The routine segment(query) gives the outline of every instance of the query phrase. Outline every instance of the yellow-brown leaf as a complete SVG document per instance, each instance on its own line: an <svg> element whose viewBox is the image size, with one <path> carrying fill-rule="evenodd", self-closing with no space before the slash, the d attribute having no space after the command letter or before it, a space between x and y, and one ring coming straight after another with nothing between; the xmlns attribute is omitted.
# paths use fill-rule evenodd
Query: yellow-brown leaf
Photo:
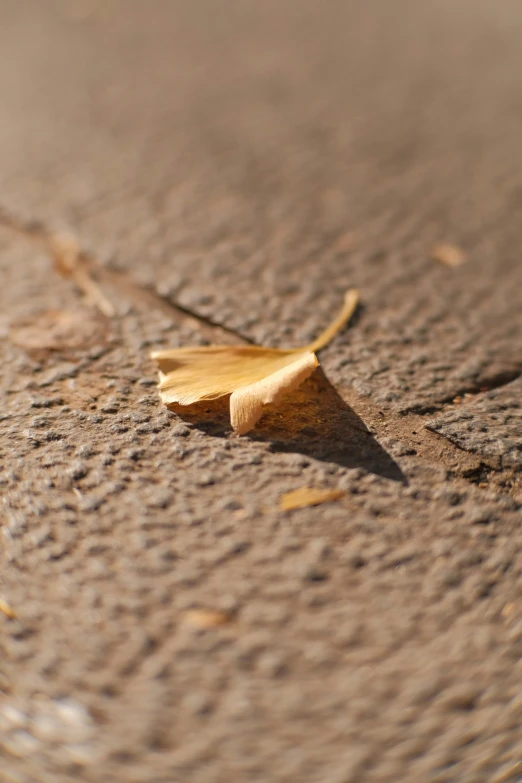
<svg viewBox="0 0 522 783"><path fill-rule="evenodd" d="M234 617L228 612L219 610L207 609L195 609L186 611L183 615L183 619L185 623L195 628L202 630L214 628L230 623Z"/></svg>
<svg viewBox="0 0 522 783"><path fill-rule="evenodd" d="M16 614L14 610L6 600L0 597L0 612L10 619L16 619Z"/></svg>
<svg viewBox="0 0 522 783"><path fill-rule="evenodd" d="M282 495L280 501L281 508L286 511L311 506L319 505L326 502L337 500L345 496L345 491L338 489L321 489L306 487L302 487Z"/></svg>
<svg viewBox="0 0 522 783"><path fill-rule="evenodd" d="M265 405L277 403L285 393L293 390L312 374L319 363L314 352L325 346L350 318L357 306L358 293L352 290L347 292L341 313L319 338L311 344L299 349L277 349L258 346L220 346L188 347L154 352L152 356L158 363L160 373L159 394L165 404L189 405L202 400L213 400L230 394L231 423L237 434L244 434L254 427L261 416Z"/></svg>

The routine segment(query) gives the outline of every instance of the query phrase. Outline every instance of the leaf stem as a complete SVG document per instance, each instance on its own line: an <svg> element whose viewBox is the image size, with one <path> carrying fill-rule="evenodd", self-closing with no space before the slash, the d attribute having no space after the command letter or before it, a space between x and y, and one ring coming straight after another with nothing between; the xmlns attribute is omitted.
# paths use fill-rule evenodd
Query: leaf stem
<svg viewBox="0 0 522 783"><path fill-rule="evenodd" d="M359 292L355 289L350 289L345 294L344 304L342 309L338 316L316 340L305 348L312 352L318 351L330 342L333 338L352 317L357 307L359 300Z"/></svg>

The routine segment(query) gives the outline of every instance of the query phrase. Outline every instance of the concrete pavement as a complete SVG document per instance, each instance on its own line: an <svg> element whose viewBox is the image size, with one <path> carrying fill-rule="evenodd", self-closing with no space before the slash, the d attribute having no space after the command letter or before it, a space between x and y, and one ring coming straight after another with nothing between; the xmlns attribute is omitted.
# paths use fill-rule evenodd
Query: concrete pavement
<svg viewBox="0 0 522 783"><path fill-rule="evenodd" d="M494 5L484 0L410 2L184 2L2 1L0 5L0 208L22 221L40 221L48 232L67 230L113 276L101 286L118 312L111 320L96 312L31 239L1 227L0 515L2 524L0 583L0 780L19 783L243 783L513 783L522 779L522 510L521 462L522 194L522 7L513 0ZM352 285L361 290L362 305L354 321L320 356L323 369L264 417L249 437L231 436L225 400L173 414L159 404L151 349L213 340L296 346L317 336ZM343 488L347 495L337 502L290 512L279 510L281 494L303 486ZM467 260L454 269L430 257L441 241L463 248ZM161 307L160 296L179 303L185 311Z"/></svg>

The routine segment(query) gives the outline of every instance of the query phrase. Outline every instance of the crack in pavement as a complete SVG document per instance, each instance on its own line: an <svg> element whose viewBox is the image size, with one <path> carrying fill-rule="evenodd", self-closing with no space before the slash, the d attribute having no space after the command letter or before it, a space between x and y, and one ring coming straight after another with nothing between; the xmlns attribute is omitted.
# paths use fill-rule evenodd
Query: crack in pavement
<svg viewBox="0 0 522 783"><path fill-rule="evenodd" d="M412 406L404 410L404 415L415 414L413 415L424 416L444 411L446 407L456 403L464 403L473 401L469 399L504 387L521 377L522 373L522 362L521 364L494 374L483 379L478 383L472 383L457 389L450 395L445 396L439 403L434 403L427 405L422 405Z"/></svg>
<svg viewBox="0 0 522 783"><path fill-rule="evenodd" d="M188 307L172 301L154 288L137 283L127 272L108 268L104 265L92 254L84 250L78 245L74 236L61 234L52 231L39 221L23 221L0 205L0 225L39 245L53 258L57 271L65 277L72 277L77 286L88 296L107 318L115 315L114 307L95 282L97 278L126 292L130 299L140 300L142 304L161 310L165 315L178 321L182 318L191 322L192 326L200 331L211 341L234 338L234 342L254 344L253 340L233 329L223 325L206 316L200 314Z"/></svg>
<svg viewBox="0 0 522 783"><path fill-rule="evenodd" d="M376 437L377 441L386 444L391 439L396 440L399 449L403 451L403 455L391 449L391 458L410 455L424 462L439 464L447 470L447 481L457 481L462 480L483 490L492 489L501 493L511 495L518 501L520 497L520 480L515 471L503 465L501 459L487 458L483 455L476 454L464 448L443 434L431 428L422 415L411 412L406 414L398 414L388 409L381 410L381 407L360 396L353 390L342 389L341 394L344 400L367 425L371 433Z"/></svg>

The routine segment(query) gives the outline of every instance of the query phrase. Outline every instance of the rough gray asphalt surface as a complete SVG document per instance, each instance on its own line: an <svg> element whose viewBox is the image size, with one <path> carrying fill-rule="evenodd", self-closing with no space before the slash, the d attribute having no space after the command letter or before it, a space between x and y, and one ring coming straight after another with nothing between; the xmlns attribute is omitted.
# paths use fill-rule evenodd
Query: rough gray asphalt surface
<svg viewBox="0 0 522 783"><path fill-rule="evenodd" d="M0 209L22 221L40 221L48 232L67 229L100 263L119 273L103 290L118 309L113 320L98 314L30 238L0 227L1 470L0 759L0 783L291 783L515 783L522 780L522 421L521 417L522 241L522 7L518 0L351 1L180 2L0 1ZM359 287L363 303L353 323L320 356L323 369L264 417L249 437L230 434L226 400L169 413L157 400L153 348L245 338L274 346L307 343L326 325L350 286ZM339 502L284 513L278 509L281 494L304 485L345 489ZM128 285L132 279L230 331L196 323ZM432 260L431 249L442 241L462 247L467 262L455 269ZM220 611L226 623L200 629L192 609Z"/></svg>

